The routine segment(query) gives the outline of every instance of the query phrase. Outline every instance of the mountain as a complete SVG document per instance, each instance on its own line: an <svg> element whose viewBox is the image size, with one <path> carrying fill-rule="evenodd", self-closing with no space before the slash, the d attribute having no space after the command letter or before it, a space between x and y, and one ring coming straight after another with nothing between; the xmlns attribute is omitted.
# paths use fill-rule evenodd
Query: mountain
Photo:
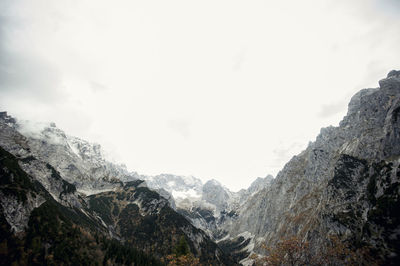
<svg viewBox="0 0 400 266"><path fill-rule="evenodd" d="M249 187L238 192L231 191L214 179L203 184L198 178L164 174L156 176L147 176L128 171L124 166L108 161L100 146L68 135L54 125L18 121L4 112L0 114L0 260L6 264L121 264L158 265L178 250L189 251L203 264L232 265L237 261L244 265L251 265L258 260L273 262L278 265L287 263L313 265L400 265L400 239L400 71L391 71L379 84L379 88L360 90L350 101L347 114L337 127L323 128L315 141L288 162L276 177L257 178Z"/></svg>
<svg viewBox="0 0 400 266"><path fill-rule="evenodd" d="M386 265L399 264L400 244L399 240L400 224L399 216L400 140L400 71L391 71L386 78L379 82L380 88L363 89L351 98L347 114L337 127L323 128L317 138L301 153L290 160L274 179L270 176L263 179L258 177L248 189L233 193L213 179L194 189L196 197L190 196L181 200L176 209L191 221L196 227L201 228L213 238L223 250L230 253L244 264L252 264L254 255L267 254L263 246L274 247L281 241L294 238L310 245L314 256L324 253L329 239L338 239L362 258L357 262L363 264L376 263ZM175 186L169 186L167 190L173 191Z"/></svg>
<svg viewBox="0 0 400 266"><path fill-rule="evenodd" d="M54 265L65 264L71 265L110 264L122 263L127 264L135 263L145 265L162 265L159 260L137 249L125 245L118 241L114 241L108 237L106 228L100 218L90 211L85 201L78 195L74 186L64 181L50 165L45 165L44 170L50 171L49 179L56 185L60 185L62 189L59 196L49 193L43 185L33 176L28 174L22 169L21 164L29 162L17 158L0 147L0 202L2 208L0 214L0 257L1 265L37 265L50 264ZM73 207L67 203L70 198L77 200ZM41 162L29 157L29 161L41 165Z"/></svg>
<svg viewBox="0 0 400 266"><path fill-rule="evenodd" d="M149 189L142 180L137 179L138 175L130 173L122 166L110 162L105 159L100 146L67 135L53 124L42 125L22 123L2 112L0 116L0 224L2 232L0 242L0 256L7 266L12 263L23 264L122 264L155 265L161 264L179 245L192 254L203 264L233 265L236 263L202 231L191 224L187 219L172 208L169 201L158 193Z"/></svg>
<svg viewBox="0 0 400 266"><path fill-rule="evenodd" d="M129 173L124 165L113 163L106 159L106 155L99 144L93 143L68 135L62 130L56 127L55 123L40 123L28 121L13 122L8 124L22 135L26 137L29 142L30 151L34 157L47 162L51 165L55 166L65 180L77 186L78 190L87 194L93 193L99 190L106 190L111 188L110 183L122 181L133 180L139 177L135 172Z"/></svg>
<svg viewBox="0 0 400 266"><path fill-rule="evenodd" d="M164 197L169 199L171 206L188 219L193 225L207 233L213 240L218 241L227 237L227 232L225 229L226 224L230 223L232 219L236 217L236 212L247 199L253 194L269 186L273 178L270 174L264 178L258 178L252 183L248 189L243 189L238 192L233 192L214 179L210 180L203 184L201 180L192 176L180 176L169 174L160 174L162 175L151 176L141 175L140 178L146 181L148 187L162 194Z"/></svg>
<svg viewBox="0 0 400 266"><path fill-rule="evenodd" d="M165 190L176 203L176 210L190 221L196 227L204 231L212 240L216 241L222 250L227 254L231 254L236 261L243 260L251 254L254 246L254 237L246 231L244 231L237 235L231 235L229 230L234 222L238 217L238 213L248 199L253 195L259 191L269 187L274 177L270 175L264 178L259 177L250 185L248 189L243 189L238 192L233 192L214 179L210 180L203 184L201 180L191 176L179 176L168 174L163 174L156 176L141 176L146 182L151 189L158 191Z"/></svg>
<svg viewBox="0 0 400 266"><path fill-rule="evenodd" d="M125 183L123 187L108 192L104 192L88 196L88 202L91 210L98 214L117 238L124 238L125 242L132 246L139 247L148 254L156 254L161 257L164 254L172 254L174 246L178 243L180 237L184 236L189 245L190 249L195 256L199 258L201 262L206 263L232 264L234 262L225 256L222 250L202 231L194 226L181 215L174 211L169 205L168 201L157 193L147 188L143 181L139 180Z"/></svg>
<svg viewBox="0 0 400 266"><path fill-rule="evenodd" d="M140 178L146 181L146 183L150 188L159 192L165 197L170 199L171 204L176 208L175 204L179 205L184 205L188 201L195 200L201 197L202 185L202 181L192 176L181 176L169 174L162 174L154 176L141 175Z"/></svg>
<svg viewBox="0 0 400 266"><path fill-rule="evenodd" d="M381 265L398 265L400 249L400 204L399 200L400 190L400 71L391 71L386 78L379 82L380 88L362 90L352 97L347 114L337 127L323 128L317 138L302 152L290 160L266 189L262 190L250 197L238 212L238 216L228 230L231 236L236 236L242 232L247 232L254 237L254 253L266 253L261 245L274 246L280 240L295 237L309 242L314 249L314 254L319 253L329 237L335 236L349 244L356 250L367 250ZM365 256L357 263L370 265Z"/></svg>

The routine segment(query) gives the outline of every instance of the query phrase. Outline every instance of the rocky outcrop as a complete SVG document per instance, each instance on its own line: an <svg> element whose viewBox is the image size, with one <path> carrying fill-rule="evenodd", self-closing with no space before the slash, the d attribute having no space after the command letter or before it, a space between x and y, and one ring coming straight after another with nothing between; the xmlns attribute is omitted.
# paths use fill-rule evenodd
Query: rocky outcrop
<svg viewBox="0 0 400 266"><path fill-rule="evenodd" d="M218 181L214 180L209 180L203 185L202 192L202 200L214 205L216 208L216 212L220 212L227 209L229 204L232 197L232 193L227 189L222 186Z"/></svg>
<svg viewBox="0 0 400 266"><path fill-rule="evenodd" d="M367 246L379 255L381 260L389 262L398 261L400 222L398 217L400 174L400 71L391 71L386 79L380 80L380 88L363 90L354 95L349 104L348 112L338 127L330 127L322 129L315 142L310 143L306 150L291 159L279 173L268 188L255 194L246 202L229 231L231 235L246 231L256 236L255 251L262 252L261 244L273 245L280 239L295 235L311 242L316 249L330 235L337 235L359 247Z"/></svg>

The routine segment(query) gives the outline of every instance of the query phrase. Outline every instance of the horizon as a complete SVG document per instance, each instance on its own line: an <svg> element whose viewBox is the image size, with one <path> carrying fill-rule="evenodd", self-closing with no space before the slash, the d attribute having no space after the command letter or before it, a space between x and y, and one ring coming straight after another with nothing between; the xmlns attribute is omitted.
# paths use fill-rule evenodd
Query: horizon
<svg viewBox="0 0 400 266"><path fill-rule="evenodd" d="M378 87L378 83L391 69L400 69L400 19L400 2L393 0L317 1L253 1L245 3L238 1L204 1L200 3L184 1L134 3L127 1L114 2L89 0L64 3L41 0L36 2L7 0L0 3L0 37L0 107L18 119L39 122L53 122L67 134L100 144L116 162L125 164L129 170L145 175L170 174L196 177L205 182L213 178L234 192L247 187L258 177L275 176L291 158L305 149L310 141L314 141L321 128L337 125L347 112L347 105L354 94L364 88Z"/></svg>

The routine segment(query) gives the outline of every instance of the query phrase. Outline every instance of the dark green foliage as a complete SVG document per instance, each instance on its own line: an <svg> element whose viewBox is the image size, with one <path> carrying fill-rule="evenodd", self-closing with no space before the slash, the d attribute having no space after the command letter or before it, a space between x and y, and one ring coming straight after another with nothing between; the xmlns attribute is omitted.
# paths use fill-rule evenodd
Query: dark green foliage
<svg viewBox="0 0 400 266"><path fill-rule="evenodd" d="M124 200L128 200L129 198L129 197L128 193L122 192L118 192L116 196L117 200L122 200L120 201Z"/></svg>
<svg viewBox="0 0 400 266"><path fill-rule="evenodd" d="M160 195L156 192L147 188L148 187L138 187L140 188L136 188L137 197L144 198L152 199L156 199L158 200L160 199Z"/></svg>
<svg viewBox="0 0 400 266"><path fill-rule="evenodd" d="M129 181L125 183L124 184L125 187L127 188L131 187L135 188L140 185L140 184L144 182L143 180L136 180L132 181Z"/></svg>
<svg viewBox="0 0 400 266"><path fill-rule="evenodd" d="M53 255L52 261L57 265L64 263L68 265L92 265L95 261L99 263L110 260L118 264L128 265L133 263L137 265L159 265L157 260L131 247L128 247L115 240L110 240L104 237L99 240L98 236L94 237L92 233L70 221L70 216L66 216L63 210L60 210L56 204L47 202L32 213L27 234L26 248L31 249L36 256L30 258L32 262L42 262L41 254L45 251L45 243L51 246L47 249L47 253ZM104 256L103 260L95 256L95 254ZM47 262L45 257L43 262ZM52 215L47 214L52 213Z"/></svg>
<svg viewBox="0 0 400 266"><path fill-rule="evenodd" d="M375 195L377 191L376 184L376 175L371 175L369 182L367 186L367 197L369 201L373 204L377 203L376 202L376 200Z"/></svg>
<svg viewBox="0 0 400 266"><path fill-rule="evenodd" d="M188 255L190 252L189 246L186 240L185 236L181 236L178 243L174 249L174 253L177 257L185 255Z"/></svg>
<svg viewBox="0 0 400 266"><path fill-rule="evenodd" d="M98 221L84 214L81 210L74 208L68 208L56 202L43 187L40 183L30 178L18 165L18 160L0 147L0 191L7 196L11 195L16 197L18 201L26 202L26 194L39 195L47 201L32 211L29 219L27 231L23 234L14 235L1 210L0 215L0 265L100 265L105 262L115 265L161 265L158 260L132 247L126 246L119 242L108 238L108 233ZM75 187L64 181L54 169L52 173L54 178L63 180L63 188L65 193L75 192ZM25 163L31 162L34 158L23 161ZM49 169L53 168L49 165Z"/></svg>
<svg viewBox="0 0 400 266"><path fill-rule="evenodd" d="M95 211L108 224L114 226L116 231L129 245L138 247L145 252L161 258L174 253L174 247L179 246L180 238L188 233L181 229L192 230L190 234L194 235L198 234L202 234L202 231L192 226L184 217L173 210L164 202L159 205L160 209L154 210L154 205L166 200L161 198L159 194L144 187L135 187L136 184L140 184L142 182L131 182L121 190L113 192L107 192L94 195L88 197L91 210ZM202 263L234 265L234 261L223 253L221 249L203 234L204 239L200 243L202 251L200 253L196 250L195 245L189 238L185 238L187 249L185 250L199 257ZM140 209L137 204L131 203L137 200L140 202ZM218 251L218 258L214 254Z"/></svg>
<svg viewBox="0 0 400 266"><path fill-rule="evenodd" d="M27 196L28 191L34 190L34 186L31 181L29 177L20 167L15 157L0 147L0 184L1 190L5 196L12 196L16 197L18 201L26 202Z"/></svg>
<svg viewBox="0 0 400 266"><path fill-rule="evenodd" d="M0 265L10 265L12 262L17 260L22 245L20 244L18 239L13 237L12 232L11 234L11 229L4 216L2 212L0 214Z"/></svg>
<svg viewBox="0 0 400 266"><path fill-rule="evenodd" d="M102 196L93 195L89 197L89 201L90 209L96 212L102 218L104 222L108 224L112 224L113 222L111 214L111 209L112 199L104 196Z"/></svg>
<svg viewBox="0 0 400 266"><path fill-rule="evenodd" d="M118 206L119 205L114 205L113 211L112 212L113 216L118 216L120 212L120 210Z"/></svg>
<svg viewBox="0 0 400 266"><path fill-rule="evenodd" d="M46 200L42 205L32 211L25 234L17 237L11 233L11 228L0 211L0 264L59 265L160 265L158 260L146 254L152 254L158 259L174 252L173 247L178 247L175 251L179 254L186 254L193 253L200 257L200 261L206 264L216 264L235 265L234 261L223 253L221 249L198 229L194 227L182 216L169 207L159 194L144 187L135 187L143 182L136 181L129 183L117 192L108 192L90 196L88 198L90 208L83 207L87 214L76 208L64 206L55 201L42 185L30 177L19 167L17 158L1 149L0 154L0 188L2 193L6 195L11 194L25 203L28 194L41 197ZM59 174L51 165L47 164L53 178L62 182L62 190L60 197L64 194L76 192L76 187L63 180ZM115 226L116 233L122 238L126 245L120 241L108 239L108 231L96 217L94 213L98 214L106 224ZM200 243L201 253L197 251L193 242L185 234L200 236L204 239ZM141 202L141 209L132 202L137 200ZM35 158L27 158L24 163L31 163ZM83 200L82 205L86 206Z"/></svg>
<svg viewBox="0 0 400 266"><path fill-rule="evenodd" d="M28 259L33 263L37 262L40 264L49 262L49 260L56 265L63 263L69 265L93 265L95 261L99 264L109 260L115 264L130 265L130 264L141 265L161 265L157 260L131 247L128 247L115 240L111 240L104 237L99 239L98 235L72 222L69 218L71 213L65 213L68 209L60 210L57 203L50 203L46 202L32 213L29 223L29 229L27 233L26 244L25 248L32 251L33 256ZM41 255L47 253L47 258ZM48 247L46 252L46 243ZM52 215L47 214L52 213Z"/></svg>
<svg viewBox="0 0 400 266"><path fill-rule="evenodd" d="M103 239L103 246L106 251L103 261L103 266L108 260L114 264L123 265L156 265L164 265L160 261L156 259L126 245L121 245L121 243L116 240L107 240Z"/></svg>
<svg viewBox="0 0 400 266"><path fill-rule="evenodd" d="M81 233L78 227L74 227L72 222L59 210L57 204L53 202L47 201L32 212L27 233L25 248L32 251L32 255L29 257L29 261L36 263L41 263L47 260L41 256L45 251L46 244L50 246L46 253L52 254L54 262L57 263L63 262L67 264L77 264L81 261L85 265L85 257L77 252L80 248L81 243Z"/></svg>
<svg viewBox="0 0 400 266"><path fill-rule="evenodd" d="M239 261L247 257L250 253L247 251L243 251L243 248L247 246L249 244L250 240L250 239L244 240L246 239L242 236L239 237L231 240L225 240L218 243L219 245L226 254L231 254L232 257L237 261Z"/></svg>

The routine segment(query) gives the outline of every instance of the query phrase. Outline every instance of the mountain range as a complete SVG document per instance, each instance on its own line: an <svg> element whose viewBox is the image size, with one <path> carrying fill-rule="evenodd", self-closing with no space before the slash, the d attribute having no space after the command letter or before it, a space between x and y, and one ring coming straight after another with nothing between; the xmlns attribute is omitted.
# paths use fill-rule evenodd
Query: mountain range
<svg viewBox="0 0 400 266"><path fill-rule="evenodd" d="M275 250L288 240L302 245L301 254L316 258L321 254L329 254L331 265L351 264L349 260L355 258L358 265L400 265L400 202L400 71L391 71L379 84L379 88L363 89L351 98L347 114L337 127L323 128L315 141L310 143L306 149L292 158L274 178L270 175L258 178L247 188L234 193L214 179L204 183L196 177L165 174L150 176L128 171L125 166L111 161L99 145L69 135L52 123L39 123L19 120L10 116L5 112L0 112L0 236L0 259L5 265L18 264L106 264L162 265L175 255L180 246L186 246L188 258L194 264L228 265L262 263L264 258L271 258ZM330 246L350 252L339 255L331 253ZM287 259L291 253L286 250L281 257ZM308 265L319 265L315 260L308 260ZM300 265L300 259L293 265Z"/></svg>

